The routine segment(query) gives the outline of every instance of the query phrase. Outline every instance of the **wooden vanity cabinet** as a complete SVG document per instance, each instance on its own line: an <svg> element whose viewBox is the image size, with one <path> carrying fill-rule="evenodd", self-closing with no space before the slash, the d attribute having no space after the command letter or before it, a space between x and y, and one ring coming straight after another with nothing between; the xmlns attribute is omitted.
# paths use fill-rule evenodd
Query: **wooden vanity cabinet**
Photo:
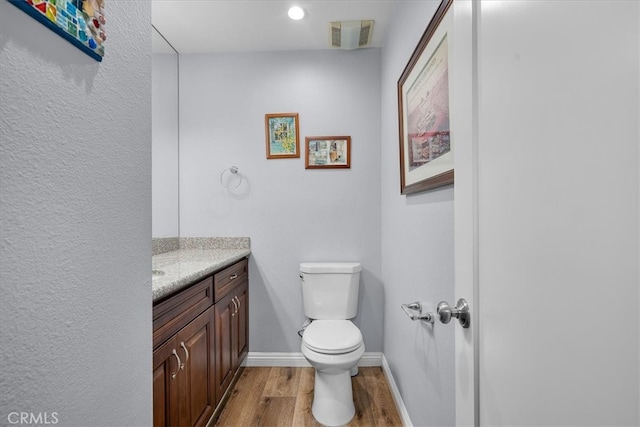
<svg viewBox="0 0 640 427"><path fill-rule="evenodd" d="M178 397L180 390L185 386L180 384L181 380L177 378L179 366L173 352L177 347L177 337L175 337L153 351L153 423L155 427L166 426L176 426L181 424L180 417L179 401Z"/></svg>
<svg viewBox="0 0 640 427"><path fill-rule="evenodd" d="M213 308L210 307L155 351L153 355L153 386L154 426L206 426L216 407L214 380L214 325Z"/></svg>
<svg viewBox="0 0 640 427"><path fill-rule="evenodd" d="M216 397L219 402L231 383L235 374L246 356L248 351L248 269L246 260L215 275L215 303L214 307L216 335Z"/></svg>
<svg viewBox="0 0 640 427"><path fill-rule="evenodd" d="M153 406L154 426L206 426L247 352L248 312L248 261L244 259L153 306ZM223 378L222 366L225 372Z"/></svg>

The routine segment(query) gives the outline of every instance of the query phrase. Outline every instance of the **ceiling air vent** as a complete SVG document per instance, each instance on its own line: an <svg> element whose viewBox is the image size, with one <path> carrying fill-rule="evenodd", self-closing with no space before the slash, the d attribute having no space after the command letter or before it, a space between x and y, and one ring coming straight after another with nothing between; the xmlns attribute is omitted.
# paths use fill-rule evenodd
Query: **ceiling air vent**
<svg viewBox="0 0 640 427"><path fill-rule="evenodd" d="M363 20L361 21L337 21L329 23L330 31L330 42L332 47L349 50L366 47L370 44L373 30L374 20Z"/></svg>

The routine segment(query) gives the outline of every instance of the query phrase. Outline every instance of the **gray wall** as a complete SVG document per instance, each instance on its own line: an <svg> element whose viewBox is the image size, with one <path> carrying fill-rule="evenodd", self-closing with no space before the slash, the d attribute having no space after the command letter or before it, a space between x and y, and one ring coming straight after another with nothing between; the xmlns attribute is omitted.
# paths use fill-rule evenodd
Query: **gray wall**
<svg viewBox="0 0 640 427"><path fill-rule="evenodd" d="M151 376L151 107L150 2L107 2L107 52L103 62L98 63L12 5L4 1L0 3L0 243L0 345L2 373L0 377L0 424L7 425L10 412L27 412L52 422L54 414L59 425L78 426L152 425Z"/></svg>
<svg viewBox="0 0 640 427"><path fill-rule="evenodd" d="M304 321L298 273L298 263L306 261L360 261L363 267L359 313L355 321L362 329L367 351L382 352L382 287L380 278L380 49L353 51L315 51L226 54L180 55L180 158L181 236L250 236L252 249L250 272L251 289L250 352L300 352L300 340L296 332ZM280 112L299 112L301 152L306 136L350 135L352 139L352 160L350 169L324 170L305 170L303 158L266 160L264 114ZM227 193L218 181L221 171L236 164L247 181L235 193Z"/></svg>
<svg viewBox="0 0 640 427"><path fill-rule="evenodd" d="M152 134L153 138L152 157L152 236L156 238L179 237L179 210L178 177L179 147L178 84L178 54L154 53L152 59ZM160 36L155 36L163 42Z"/></svg>
<svg viewBox="0 0 640 427"><path fill-rule="evenodd" d="M390 367L412 421L417 426L439 426L455 424L454 401L454 327L437 323L433 325L411 321L400 308L400 304L422 299L426 310L434 311L438 302L444 299L453 304L454 286L454 270L453 187L448 187L409 196L400 195L398 148L397 93L396 84L439 2L412 2L396 2L386 43L382 53L382 144L381 182L382 194L382 275L384 286L384 354Z"/></svg>

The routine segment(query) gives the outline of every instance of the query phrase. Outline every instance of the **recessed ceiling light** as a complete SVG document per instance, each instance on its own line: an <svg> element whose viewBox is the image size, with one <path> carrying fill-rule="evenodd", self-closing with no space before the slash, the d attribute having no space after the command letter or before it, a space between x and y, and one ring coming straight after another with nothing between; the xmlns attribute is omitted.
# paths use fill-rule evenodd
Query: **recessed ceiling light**
<svg viewBox="0 0 640 427"><path fill-rule="evenodd" d="M303 18L305 16L305 12L304 11L301 7L297 6L292 6L288 11L288 15L291 19L295 20L299 20Z"/></svg>

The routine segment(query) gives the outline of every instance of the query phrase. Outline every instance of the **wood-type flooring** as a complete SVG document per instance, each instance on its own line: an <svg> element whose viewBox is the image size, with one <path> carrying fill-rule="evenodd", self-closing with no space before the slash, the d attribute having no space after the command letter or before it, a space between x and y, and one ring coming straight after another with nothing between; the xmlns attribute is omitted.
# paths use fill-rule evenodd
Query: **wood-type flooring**
<svg viewBox="0 0 640 427"><path fill-rule="evenodd" d="M312 417L311 408L313 398L314 368L268 367L248 367L243 370L233 388L226 402L213 423L214 426L237 427L256 427L260 426L271 427L316 427L323 426ZM351 427L360 426L372 427L385 426L401 427L402 424L383 372L380 367L360 367L358 376L352 377L352 383L356 413L351 422L347 425Z"/></svg>

